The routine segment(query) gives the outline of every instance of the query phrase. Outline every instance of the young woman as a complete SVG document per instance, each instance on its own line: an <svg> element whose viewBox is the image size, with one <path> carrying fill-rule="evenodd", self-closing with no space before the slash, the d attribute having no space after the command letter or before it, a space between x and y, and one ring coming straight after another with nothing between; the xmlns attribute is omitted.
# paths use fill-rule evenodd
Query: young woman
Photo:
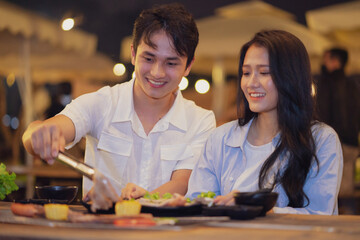
<svg viewBox="0 0 360 240"><path fill-rule="evenodd" d="M312 84L309 59L306 49L300 40L288 32L277 30L258 32L254 38L242 47L239 66L238 103L238 120L230 122L219 127L211 135L206 144L203 155L195 167L190 178L187 196L194 199L200 192L213 191L218 195L214 201L218 204L234 204L233 193L237 191L244 192L266 188L270 188L279 193L278 201L273 209L275 213L321 214L338 214L337 197L341 180L343 163L341 147L338 137L334 130L328 126L313 119L313 99L311 94Z"/></svg>

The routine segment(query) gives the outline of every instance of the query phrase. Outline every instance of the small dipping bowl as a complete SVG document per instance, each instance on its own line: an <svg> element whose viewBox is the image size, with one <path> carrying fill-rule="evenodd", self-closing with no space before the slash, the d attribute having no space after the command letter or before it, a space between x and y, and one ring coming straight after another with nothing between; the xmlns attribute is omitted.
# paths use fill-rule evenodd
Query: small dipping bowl
<svg viewBox="0 0 360 240"><path fill-rule="evenodd" d="M73 202L77 195L78 190L78 186L35 186L35 190L36 196L40 199L57 200L66 201L67 204Z"/></svg>
<svg viewBox="0 0 360 240"><path fill-rule="evenodd" d="M278 197L278 193L274 192L264 191L259 190L261 191L253 192L242 192L236 193L234 194L235 202L236 205L245 205L258 206L262 206L263 208L262 213L261 211L260 216L265 216L267 212L275 206Z"/></svg>

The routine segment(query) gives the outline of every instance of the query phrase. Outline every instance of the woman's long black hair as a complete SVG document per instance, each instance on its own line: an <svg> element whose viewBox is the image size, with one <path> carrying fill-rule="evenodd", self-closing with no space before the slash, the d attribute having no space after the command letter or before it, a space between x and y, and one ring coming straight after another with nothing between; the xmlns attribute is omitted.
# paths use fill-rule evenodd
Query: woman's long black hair
<svg viewBox="0 0 360 240"><path fill-rule="evenodd" d="M271 76L278 92L277 116L280 133L280 139L274 151L263 164L259 176L259 189L264 188L272 168L277 159L282 156L286 156L286 164L283 170L278 170L274 184L281 184L287 195L289 200L288 206L293 207L303 207L309 204L309 199L303 189L309 171L314 160L319 164L316 154L316 150L314 140L311 129L313 122L314 105L313 98L311 94L312 82L309 57L305 47L301 41L293 35L285 31L276 30L258 32L254 38L243 46L240 53L238 91L238 97L237 101L238 113L238 122L240 126L247 124L252 118L257 117L257 113L252 112L241 88L242 69L245 56L247 51L251 45L255 45L264 47L268 50Z"/></svg>

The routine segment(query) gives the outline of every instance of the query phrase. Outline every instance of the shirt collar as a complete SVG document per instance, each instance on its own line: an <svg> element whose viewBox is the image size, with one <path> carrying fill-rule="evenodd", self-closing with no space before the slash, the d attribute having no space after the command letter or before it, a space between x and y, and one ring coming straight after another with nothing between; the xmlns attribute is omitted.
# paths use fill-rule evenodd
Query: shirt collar
<svg viewBox="0 0 360 240"><path fill-rule="evenodd" d="M184 99L180 90L178 89L176 93L176 97L172 106L168 112L162 119L163 121L173 125L174 126L182 130L187 131L188 128L187 123L186 112L184 104Z"/></svg>
<svg viewBox="0 0 360 240"><path fill-rule="evenodd" d="M230 135L228 139L226 140L225 144L231 147L240 147L242 150L244 147L245 141L246 141L249 130L254 118L253 118L245 125L241 127L237 124L234 130ZM277 144L280 139L280 133L279 133L273 138L272 143L272 145L274 146L278 145Z"/></svg>
<svg viewBox="0 0 360 240"><path fill-rule="evenodd" d="M244 144L246 140L248 133L249 129L253 120L252 118L247 124L241 127L237 123L235 127L233 132L231 133L229 137L226 141L225 144L231 147L239 147L243 149Z"/></svg>
<svg viewBox="0 0 360 240"><path fill-rule="evenodd" d="M122 84L127 84L123 89L120 94L118 103L122 103L121 108L117 107L114 115L113 122L119 122L132 121L134 112L133 93L133 88L135 80L134 78L128 82ZM184 104L184 99L182 95L180 90L178 88L174 102L168 113L161 119L165 122L173 125L176 127L185 131L188 129L187 124L186 116L186 112Z"/></svg>

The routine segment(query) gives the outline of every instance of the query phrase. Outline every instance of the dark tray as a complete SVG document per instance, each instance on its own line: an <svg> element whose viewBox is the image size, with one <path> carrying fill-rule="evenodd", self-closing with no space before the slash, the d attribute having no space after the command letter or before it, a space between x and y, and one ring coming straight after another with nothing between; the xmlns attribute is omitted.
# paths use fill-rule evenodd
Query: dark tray
<svg viewBox="0 0 360 240"><path fill-rule="evenodd" d="M63 204L68 204L68 201L66 200L49 199L26 199L24 200L17 200L13 201L16 203L29 204L37 204L42 205L50 203Z"/></svg>
<svg viewBox="0 0 360 240"><path fill-rule="evenodd" d="M204 206L203 207L202 215L207 216L228 216L232 219L241 220L247 220L252 219L261 215L263 208L262 206L237 205L233 206L214 206L210 207Z"/></svg>
<svg viewBox="0 0 360 240"><path fill-rule="evenodd" d="M202 211L202 205L200 204L196 204L194 205L187 206L173 207L158 207L142 206L141 209L141 213L150 213L154 215L152 216L163 217L172 217L185 216L200 215ZM114 203L113 207L107 210L97 210L94 214L114 214L115 212L115 205ZM89 203L83 202L82 201L83 206L87 209L89 213L94 213L91 209L91 205Z"/></svg>
<svg viewBox="0 0 360 240"><path fill-rule="evenodd" d="M141 211L143 213L150 213L158 217L175 217L186 216L201 215L202 211L202 205L200 204L195 204L193 205L186 206L172 207L158 207L142 206Z"/></svg>

